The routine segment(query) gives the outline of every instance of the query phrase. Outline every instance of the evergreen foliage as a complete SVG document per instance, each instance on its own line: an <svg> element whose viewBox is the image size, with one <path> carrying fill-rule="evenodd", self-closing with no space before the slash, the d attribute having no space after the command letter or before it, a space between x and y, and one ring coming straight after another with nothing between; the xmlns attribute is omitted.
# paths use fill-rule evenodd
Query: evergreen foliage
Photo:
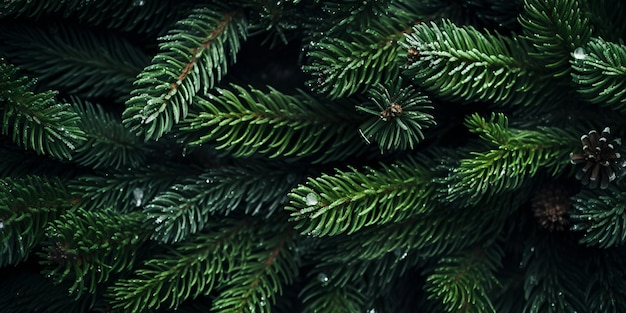
<svg viewBox="0 0 626 313"><path fill-rule="evenodd" d="M0 312L221 312L344 312L348 313L461 312L626 312L626 183L621 138L626 137L626 24L622 16L626 8L620 1L550 0L344 0L277 1L151 0L113 1L69 0L0 0L0 233Z"/></svg>

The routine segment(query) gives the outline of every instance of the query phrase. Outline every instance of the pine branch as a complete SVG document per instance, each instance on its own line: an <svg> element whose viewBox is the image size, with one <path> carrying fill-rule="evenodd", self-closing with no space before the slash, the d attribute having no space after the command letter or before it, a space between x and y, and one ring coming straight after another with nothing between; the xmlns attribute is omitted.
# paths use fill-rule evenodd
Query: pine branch
<svg viewBox="0 0 626 313"><path fill-rule="evenodd" d="M88 295L80 299L76 300L67 296L67 289L68 285L64 283L59 284L55 284L50 280L38 273L26 270L11 270L3 273L2 280L3 291L0 295L0 306L3 312L28 313L33 312L46 312L82 313L95 311L96 301L96 295Z"/></svg>
<svg viewBox="0 0 626 313"><path fill-rule="evenodd" d="M272 88L266 93L254 88L247 89L233 84L232 90L217 88L217 94L209 94L207 99L198 97L193 100L201 111L185 121L181 130L186 133L192 146L216 140L218 150L224 150L234 157L246 157L258 154L271 158L284 157L313 158L312 162L317 163L343 159L363 151L363 145L355 139L358 135L352 123L354 113L336 103L321 103L311 96L301 93L294 96L284 94Z"/></svg>
<svg viewBox="0 0 626 313"><path fill-rule="evenodd" d="M526 246L523 258L520 264L520 268L525 269L524 293L525 303L524 312L533 313L545 312L550 313L578 311L577 312L587 311L584 305L584 290L580 287L585 285L584 281L589 275L582 270L589 267L589 251L584 251L579 254L575 254L575 247L569 243L549 236L541 237L531 234ZM571 259L576 259L577 263L572 263Z"/></svg>
<svg viewBox="0 0 626 313"><path fill-rule="evenodd" d="M41 27L19 24L3 30L0 35L0 39L3 43L0 50L8 59L22 68L36 74L40 82L67 93L80 95L88 98L101 97L114 97L118 99L125 99L130 91L134 78L149 61L146 54L119 35L115 35L84 29L78 29L56 24L52 24Z"/></svg>
<svg viewBox="0 0 626 313"><path fill-rule="evenodd" d="M610 313L617 313L626 310L626 281L622 278L623 274L626 270L623 260L626 256L623 246L622 248L599 251L595 251L592 257L594 261L592 267L595 274L591 276L591 280L587 285L585 292L585 298L587 306L592 311L600 311Z"/></svg>
<svg viewBox="0 0 626 313"><path fill-rule="evenodd" d="M3 122L2 133L11 136L13 142L22 147L33 150L38 154L45 154L57 159L70 159L72 152L80 142L85 140L85 135L78 125L79 116L66 104L59 104L54 99L55 92L49 91L37 93L31 91L35 83L25 77L16 77L17 70L11 65L4 63L0 59L0 116Z"/></svg>
<svg viewBox="0 0 626 313"><path fill-rule="evenodd" d="M46 230L47 238L43 244L43 263L49 267L45 272L48 277L53 277L56 283L63 281L72 282L67 291L78 299L84 292L95 293L99 285L109 280L112 275L132 269L139 254L140 247L145 243L149 236L150 232L142 226L144 219L143 214L135 212L128 214L123 214L109 210L101 210L97 212L90 212L81 209L67 212L51 223Z"/></svg>
<svg viewBox="0 0 626 313"><path fill-rule="evenodd" d="M82 23L103 26L107 28L144 33L160 33L170 24L172 19L176 19L180 14L188 9L189 5L182 5L178 2L172 1L151 1L139 0L116 2L112 3L87 0L69 0L46 2L14 0L8 0L0 2L0 10L5 15L17 17L26 17L37 20L43 20L53 15L68 17L74 17Z"/></svg>
<svg viewBox="0 0 626 313"><path fill-rule="evenodd" d="M516 190L531 179L541 170L548 171L554 176L563 171L568 162L567 157L574 147L575 137L558 128L539 127L535 130L509 129L508 120L503 114L492 114L490 121L475 114L466 119L466 126L474 133L478 133L488 150L471 152L472 157L461 160L459 167L453 170L456 181L448 192L456 198L468 196L472 199L477 200L484 195L492 195L505 191Z"/></svg>
<svg viewBox="0 0 626 313"><path fill-rule="evenodd" d="M100 172L90 175L81 175L69 183L69 188L72 194L77 199L74 207L84 209L89 212L104 208L109 208L121 212L128 212L141 207L153 199L157 194L166 190L171 186L189 176L197 176L197 171L169 164L162 166L155 166L147 165L143 167L123 169L109 172Z"/></svg>
<svg viewBox="0 0 626 313"><path fill-rule="evenodd" d="M569 61L569 56L578 47L584 46L590 39L592 32L592 27L579 5L579 0L525 0L524 10L520 16L519 21L529 41L538 51L530 53L534 60L549 69L554 77L565 77L569 79L571 72Z"/></svg>
<svg viewBox="0 0 626 313"><path fill-rule="evenodd" d="M600 38L592 38L582 51L574 55L574 60L571 61L574 71L573 75L573 80L577 85L579 94L592 103L599 104L626 113L626 46L619 44L608 42Z"/></svg>
<svg viewBox="0 0 626 313"><path fill-rule="evenodd" d="M221 219L213 222L206 233L200 234L191 240L177 245L171 250L145 262L142 268L136 270L133 278L119 280L107 291L114 309L120 309L126 312L142 312L148 309L157 309L161 307L174 308L178 307L182 301L209 294L216 284L222 283L226 278L226 274L236 267L240 260L244 260L249 253L252 243L250 239L254 234L255 229L246 220L240 221Z"/></svg>
<svg viewBox="0 0 626 313"><path fill-rule="evenodd" d="M366 299L364 299L359 290L351 286L340 287L318 286L323 282L312 280L302 291L301 297L306 305L302 313L345 313L360 312L364 311L365 307L364 303Z"/></svg>
<svg viewBox="0 0 626 313"><path fill-rule="evenodd" d="M275 297L282 293L283 285L291 284L298 271L298 265L294 258L291 231L283 229L281 233L259 243L260 248L255 248L244 262L232 269L232 274L226 283L222 285L220 293L213 303L212 311L225 313L246 312L271 312L271 306L275 301ZM277 227L267 227L268 233L255 234L261 238L281 230L281 226Z"/></svg>
<svg viewBox="0 0 626 313"><path fill-rule="evenodd" d="M236 212L248 215L262 215L266 217L272 216L278 208L287 202L287 195L299 174L265 166L249 166L225 167L205 173L196 178L189 179L179 184L175 184L168 190L160 193L145 206L144 213L156 226L152 238L162 242L178 242L195 233L202 231L216 215L227 215Z"/></svg>
<svg viewBox="0 0 626 313"><path fill-rule="evenodd" d="M495 276L496 272L501 266L501 259L504 253L496 243L486 248L476 248L456 256L447 257L440 260L433 271L428 277L425 288L430 294L428 299L442 301L447 312L495 312L495 309L487 294L499 284Z"/></svg>
<svg viewBox="0 0 626 313"><path fill-rule="evenodd" d="M194 10L187 18L182 20L165 36L161 38L160 51L153 59L151 64L142 71L134 83L137 87L132 92L132 98L126 102L126 109L123 114L124 124L133 131L143 135L146 140L159 138L187 115L194 96L201 91L205 94L226 73L228 59L234 62L241 40L246 39L247 25L241 12L236 10L224 13L215 10L216 8L208 7Z"/></svg>
<svg viewBox="0 0 626 313"><path fill-rule="evenodd" d="M624 192L616 187L611 185L608 189L602 190L583 190L573 198L573 211L570 215L573 230L584 231L584 236L580 239L580 243L590 246L595 246L603 248L618 247L626 244L626 214L622 205L626 196Z"/></svg>
<svg viewBox="0 0 626 313"><path fill-rule="evenodd" d="M400 43L406 49L408 58L403 73L420 86L437 95L456 102L466 102L487 101L501 105L532 105L550 96L550 89L545 89L546 82L526 58L531 49L515 37L510 38L488 32L482 33L470 26L459 27L445 20L440 25L433 23L422 23L413 27L413 31L405 36L405 40Z"/></svg>
<svg viewBox="0 0 626 313"><path fill-rule="evenodd" d="M74 111L77 112L80 118L80 128L86 132L87 141L76 149L73 161L81 165L90 167L96 169L101 169L106 168L115 170L131 166L135 167L145 163L145 155L147 151L140 139L129 131L114 117L110 114L105 112L101 106L87 102L82 102L74 97L73 102Z"/></svg>
<svg viewBox="0 0 626 313"><path fill-rule="evenodd" d="M328 95L332 99L346 97L376 84L393 80L398 77L399 71L398 54L399 46L396 42L402 38L403 31L409 25L399 23L392 19L379 19L372 25L368 25L368 32L352 32L348 38L332 37L321 38L319 42L313 42L310 46L307 56L310 60L307 65L303 65L303 70L314 76L307 84L312 87L314 91Z"/></svg>
<svg viewBox="0 0 626 313"><path fill-rule="evenodd" d="M366 226L387 224L400 221L432 209L432 201L435 191L434 185L430 184L431 178L430 173L421 165L411 159L388 166L382 165L380 170L366 168L366 172L362 173L353 168L347 172L337 170L334 175L325 174L317 178L309 178L307 184L298 186L288 196L292 199L286 209L291 212L291 220L297 223L295 227L303 234L308 234L316 236L332 236L344 233L351 234Z"/></svg>
<svg viewBox="0 0 626 313"><path fill-rule="evenodd" d="M10 178L0 179L0 227L0 267L18 263L26 259L32 250L43 238L44 231L47 223L53 220L70 207L70 195L58 179L30 176L22 178Z"/></svg>

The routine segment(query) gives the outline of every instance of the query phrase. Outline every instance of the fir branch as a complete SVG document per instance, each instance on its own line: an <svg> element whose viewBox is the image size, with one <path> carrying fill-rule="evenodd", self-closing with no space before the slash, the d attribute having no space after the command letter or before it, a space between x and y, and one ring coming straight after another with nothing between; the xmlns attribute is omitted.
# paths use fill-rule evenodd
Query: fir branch
<svg viewBox="0 0 626 313"><path fill-rule="evenodd" d="M312 97L301 92L295 96L287 95L272 88L266 93L254 88L247 89L232 84L234 91L218 88L216 95L209 94L208 99L198 97L193 100L202 111L185 121L181 131L188 133L189 141L194 145L216 140L218 150L224 150L234 157L247 157L258 153L270 158L284 157L311 158L314 163L319 163L342 159L362 151L363 145L354 140L358 135L352 123L354 113L336 103L322 104Z"/></svg>
<svg viewBox="0 0 626 313"><path fill-rule="evenodd" d="M587 306L592 312L599 311L610 313L617 313L626 310L626 280L622 279L626 269L623 261L626 256L624 247L598 251L592 251L592 266L594 273L590 278L590 280L585 291L585 298Z"/></svg>
<svg viewBox="0 0 626 313"><path fill-rule="evenodd" d="M626 14L626 5L622 2L618 2L610 0L597 0L595 1L584 1L585 7L586 18L588 18L593 28L595 36L602 38L608 41L618 42L626 31L626 24L621 23L620 17Z"/></svg>
<svg viewBox="0 0 626 313"><path fill-rule="evenodd" d="M0 35L0 39L3 43L0 50L9 60L24 69L36 74L40 82L67 93L79 95L89 98L100 97L114 97L118 99L126 98L131 89L130 85L134 78L149 61L147 55L118 34L114 35L86 29L78 29L56 24L51 24L41 27L20 24L4 29Z"/></svg>
<svg viewBox="0 0 626 313"><path fill-rule="evenodd" d="M249 220L238 221L226 219L221 219L213 222L206 233L200 234L191 240L177 245L169 252L144 262L143 267L135 271L135 278L120 279L107 291L114 308L137 313L153 308L157 309L161 307L174 308L178 307L182 301L209 294L215 285L223 282L226 274L248 255L252 244L250 240L255 228L250 226Z"/></svg>
<svg viewBox="0 0 626 313"><path fill-rule="evenodd" d="M188 176L197 176L197 172L186 168L173 166L171 163L164 166L155 166L147 165L143 167L123 169L106 172L102 171L95 174L79 176L68 184L72 195L76 198L75 207L84 209L89 212L105 208L110 208L122 212L128 212L140 208L154 198L157 194L166 190L171 186Z"/></svg>
<svg viewBox="0 0 626 313"><path fill-rule="evenodd" d="M87 141L76 149L73 161L81 165L91 167L95 169L109 168L110 169L119 169L130 166L137 167L145 162L145 157L146 149L140 139L129 131L114 117L110 114L105 112L101 106L87 102L82 102L75 97L73 107L80 117L80 128L86 132Z"/></svg>
<svg viewBox="0 0 626 313"><path fill-rule="evenodd" d="M300 296L303 300L305 307L302 313L346 313L361 312L365 310L365 302L366 300L358 289L352 286L338 287L324 286L326 285L319 286L321 282L317 280L311 280L308 285L304 287Z"/></svg>
<svg viewBox="0 0 626 313"><path fill-rule="evenodd" d="M13 270L3 273L2 280L3 291L0 295L0 305L3 313L13 312L18 313L43 312L48 313L58 312L71 313L77 313L94 312L96 304L96 295L86 295L80 299L76 300L67 296L67 290L68 284L64 283L59 284L55 284L50 280L38 273L31 270Z"/></svg>
<svg viewBox="0 0 626 313"><path fill-rule="evenodd" d="M554 177L563 170L568 163L567 158L576 141L575 137L558 128L539 127L535 130L509 129L508 120L503 114L492 114L490 121L475 114L466 119L466 124L472 133L478 133L489 150L472 152L470 158L462 159L458 168L453 170L457 181L448 192L456 198L469 195L472 199L476 200L486 194L495 194L505 191L516 190L533 177L542 169L551 172Z"/></svg>
<svg viewBox="0 0 626 313"><path fill-rule="evenodd" d="M581 244L603 248L618 247L626 244L626 215L623 204L626 199L626 193L611 184L608 189L602 190L583 190L573 198L573 210L570 215L573 230L583 231L584 235L580 240Z"/></svg>
<svg viewBox="0 0 626 313"><path fill-rule="evenodd" d="M0 10L5 15L16 17L26 17L37 20L43 20L51 16L73 17L85 24L96 25L130 32L149 33L159 33L183 12L188 9L189 5L183 5L175 1L153 1L139 0L116 2L105 2L86 0L45 1L45 2L14 0L0 1Z"/></svg>
<svg viewBox="0 0 626 313"><path fill-rule="evenodd" d="M138 87L132 91L132 98L126 102L126 109L123 114L124 124L135 132L143 135L146 140L159 138L188 114L188 108L194 96L199 92L207 93L227 70L228 59L233 62L239 49L240 41L246 38L247 24L240 11L221 13L210 7L195 9L186 19L179 21L174 29L161 39L160 52L153 58L152 63L141 72L134 84Z"/></svg>
<svg viewBox="0 0 626 313"><path fill-rule="evenodd" d="M125 214L109 210L101 210L97 212L90 212L80 209L65 213L47 227L46 232L47 238L43 244L43 263L49 267L45 272L48 277L54 277L55 282L67 281L71 283L68 289L70 294L74 294L77 299L82 296L84 292L95 293L99 285L109 280L111 276L133 268L136 259L140 254L139 249L149 237L150 231L142 226L144 218L143 214L137 212Z"/></svg>
<svg viewBox="0 0 626 313"><path fill-rule="evenodd" d="M447 312L495 312L495 309L488 295L499 283L495 275L497 270L501 267L501 260L504 253L497 243L485 248L478 247L455 256L447 257L440 260L431 274L427 278L425 288L431 300L435 299L442 302Z"/></svg>
<svg viewBox="0 0 626 313"><path fill-rule="evenodd" d="M424 167L411 158L403 162L399 162L390 166L382 165L380 170L366 168L366 172L362 173L353 168L347 172L339 170L333 175L324 174L317 178L310 178L306 185L300 185L289 194L291 200L286 209L291 212L291 220L297 223L295 227L303 234L308 234L316 236L332 236L344 233L351 234L366 226L387 224L400 221L432 209L432 198L435 193L435 188L430 182L432 177Z"/></svg>
<svg viewBox="0 0 626 313"><path fill-rule="evenodd" d="M563 77L570 78L571 68L568 61L571 53L578 47L584 46L590 39L592 32L592 27L579 5L579 0L525 0L524 10L520 16L519 21L529 42L536 48L538 52L532 52L533 59L542 64L551 72L554 77Z"/></svg>
<svg viewBox="0 0 626 313"><path fill-rule="evenodd" d="M524 292L525 303L524 312L535 313L547 313L570 312L574 311L581 312L587 311L584 305L584 289L579 287L585 285L584 281L589 275L582 270L589 267L589 250L577 255L575 248L571 243L548 236L539 237L535 234L531 234L526 246L520 268L525 269ZM576 259L577 263L572 263L571 259Z"/></svg>
<svg viewBox="0 0 626 313"><path fill-rule="evenodd" d="M573 55L572 66L574 70L573 77L573 81L577 85L579 94L592 103L599 104L622 112L626 112L626 46L619 44L608 42L600 38L592 38L583 50Z"/></svg>
<svg viewBox="0 0 626 313"><path fill-rule="evenodd" d="M21 262L28 256L33 248L42 240L46 225L70 207L70 195L58 179L33 176L28 176L23 178L10 178L0 179L0 267Z"/></svg>
<svg viewBox="0 0 626 313"><path fill-rule="evenodd" d="M11 135L13 142L22 147L33 150L38 154L45 154L57 159L71 159L71 153L81 141L85 140L85 133L78 126L79 116L66 104L59 104L54 99L55 93L51 91L36 93L32 91L34 82L24 77L15 77L17 71L12 65L4 63L0 59L0 116L3 122L2 133Z"/></svg>
<svg viewBox="0 0 626 313"><path fill-rule="evenodd" d="M246 261L232 269L232 274L226 283L220 286L221 292L212 304L212 311L225 313L248 312L271 312L271 306L275 301L275 297L281 294L283 285L291 284L298 271L298 265L294 258L292 242L292 231L283 229L281 233L265 241L261 241L248 257ZM276 225L267 228L267 234L277 233ZM254 235L261 238L267 235L262 233ZM278 226L278 231L283 227Z"/></svg>
<svg viewBox="0 0 626 313"><path fill-rule="evenodd" d="M440 25L433 23L422 23L413 27L413 32L407 34L401 44L407 51L408 57L403 73L420 86L437 95L456 102L488 101L502 105L533 104L550 95L548 90L541 90L547 82L533 69L527 59L530 49L522 41L487 32L482 33L470 26L461 27L444 20Z"/></svg>
<svg viewBox="0 0 626 313"><path fill-rule="evenodd" d="M386 151L412 149L424 138L423 129L436 124L433 116L423 111L433 108L428 98L423 96L410 86L402 88L400 81L386 88L378 84L368 91L370 102L359 105L355 109L377 116L377 118L371 118L361 125L360 129L365 139L371 139L377 143L382 153Z"/></svg>
<svg viewBox="0 0 626 313"><path fill-rule="evenodd" d="M145 206L144 211L146 215L155 226L152 238L162 242L175 242L183 240L190 235L203 230L217 214L226 215L237 212L249 215L262 215L269 218L279 207L287 202L286 196L296 179L297 174L269 167L249 166L225 167L205 173L196 178L191 178L179 184L174 185L168 190L160 193Z"/></svg>
<svg viewBox="0 0 626 313"><path fill-rule="evenodd" d="M303 66L303 70L314 76L307 84L312 87L314 91L328 95L332 99L346 97L376 84L393 80L399 75L399 67L398 58L399 46L396 42L402 38L403 31L408 25L399 24L392 19L380 19L373 25L368 25L368 32L351 32L349 38L344 39L337 37L322 37L319 42L314 42L309 45L310 49L307 53L309 60L308 64Z"/></svg>

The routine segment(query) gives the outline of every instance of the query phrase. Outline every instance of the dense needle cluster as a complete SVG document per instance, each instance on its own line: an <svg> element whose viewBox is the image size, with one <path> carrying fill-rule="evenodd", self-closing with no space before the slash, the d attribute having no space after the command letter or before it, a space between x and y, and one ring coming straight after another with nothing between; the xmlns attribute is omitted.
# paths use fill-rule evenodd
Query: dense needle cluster
<svg viewBox="0 0 626 313"><path fill-rule="evenodd" d="M619 139L611 140L610 135L610 128L606 127L598 137L597 131L593 130L581 137L582 147L582 153L573 153L570 155L572 164L585 164L576 174L576 178L586 185L593 189L599 186L603 189L607 188L609 183L613 181L617 177L617 173L621 168L621 154L616 151L618 147L621 143Z"/></svg>

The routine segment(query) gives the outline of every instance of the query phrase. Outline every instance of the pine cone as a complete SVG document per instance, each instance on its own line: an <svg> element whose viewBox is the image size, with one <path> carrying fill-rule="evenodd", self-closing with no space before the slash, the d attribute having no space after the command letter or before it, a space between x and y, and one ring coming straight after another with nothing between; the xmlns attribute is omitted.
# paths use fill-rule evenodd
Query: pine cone
<svg viewBox="0 0 626 313"><path fill-rule="evenodd" d="M550 184L545 186L535 194L531 201L531 206L535 216L539 224L546 229L552 231L556 230L561 231L569 224L568 211L571 206L571 202L569 198L569 193L567 189L559 185L554 184Z"/></svg>
<svg viewBox="0 0 626 313"><path fill-rule="evenodd" d="M613 140L610 139L610 130L607 126L599 137L595 130L590 131L588 134L581 137L581 141L583 146L583 152L576 154L570 154L572 164L577 164L584 163L585 165L576 173L576 178L580 180L583 185L588 185L592 189L597 187L599 182L601 189L607 188L610 182L616 179L617 174L621 169L621 157L620 153L616 152L617 148L621 143L619 139Z"/></svg>

